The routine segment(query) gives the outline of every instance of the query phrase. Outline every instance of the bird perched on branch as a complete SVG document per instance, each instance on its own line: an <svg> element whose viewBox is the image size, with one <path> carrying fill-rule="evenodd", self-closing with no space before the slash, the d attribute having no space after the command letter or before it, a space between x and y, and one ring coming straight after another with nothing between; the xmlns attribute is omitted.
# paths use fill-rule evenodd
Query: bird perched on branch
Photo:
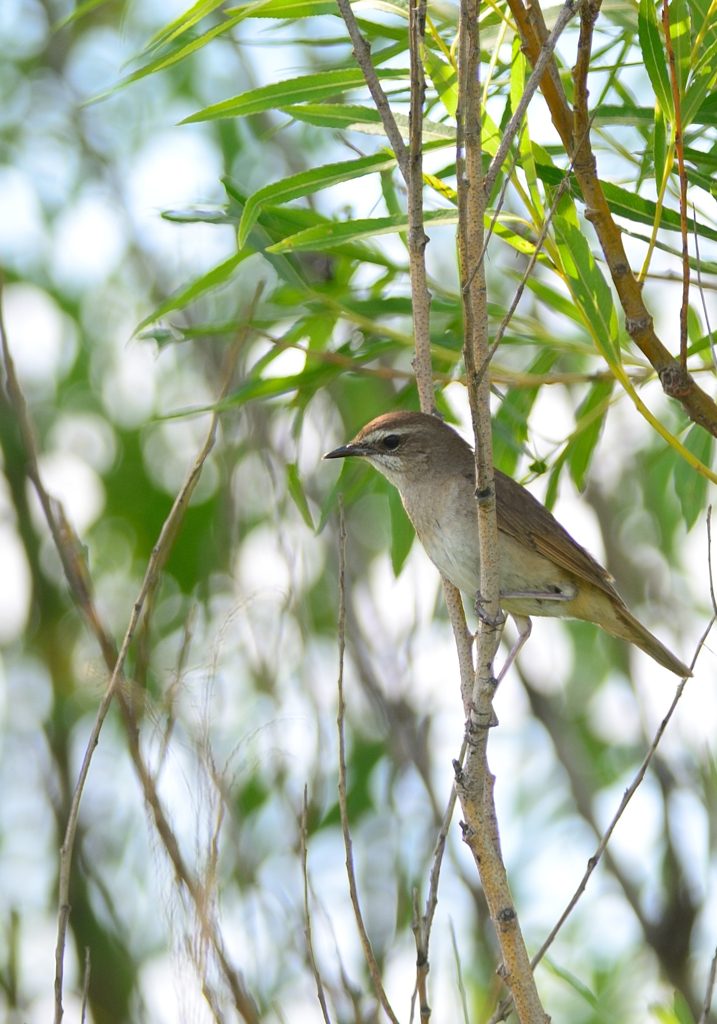
<svg viewBox="0 0 717 1024"><path fill-rule="evenodd" d="M520 635L501 673L501 678L529 636L531 615L579 619L597 624L609 634L634 644L664 667L683 678L692 675L691 671L631 614L616 590L611 576L524 487L496 469L495 478L500 571L500 606L514 617ZM351 442L328 453L323 458L362 457L384 475L398 490L407 513L426 552L442 574L461 591L477 596L480 588L479 542L475 490L474 452L464 439L437 417L418 412L400 411L382 415L368 423Z"/></svg>

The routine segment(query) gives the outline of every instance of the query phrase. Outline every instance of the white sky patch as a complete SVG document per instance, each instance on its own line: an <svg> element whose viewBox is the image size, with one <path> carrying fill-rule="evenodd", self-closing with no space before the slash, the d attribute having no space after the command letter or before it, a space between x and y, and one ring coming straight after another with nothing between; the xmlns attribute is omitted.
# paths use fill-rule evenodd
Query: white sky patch
<svg viewBox="0 0 717 1024"><path fill-rule="evenodd" d="M28 263L36 261L41 254L46 244L46 237L42 211L36 190L28 175L14 168L0 168L0 224L3 228L0 232L0 256L8 265L25 267Z"/></svg>
<svg viewBox="0 0 717 1024"><path fill-rule="evenodd" d="M4 314L10 349L21 384L34 391L46 394L52 391L56 379L63 369L68 369L74 355L75 340L64 315L52 297L48 293L33 285L16 283L6 286L4 293Z"/></svg>
<svg viewBox="0 0 717 1024"><path fill-rule="evenodd" d="M103 510L105 499L104 489L100 478L86 462L70 452L57 452L40 457L40 470L43 483L50 494L60 500L72 525L80 535L95 522ZM39 506L36 496L33 503ZM44 518L38 507L37 512Z"/></svg>
<svg viewBox="0 0 717 1024"><path fill-rule="evenodd" d="M51 261L53 275L61 286L72 291L81 291L104 280L115 270L125 252L127 241L122 219L116 208L106 199L99 195L85 195L74 205L62 213L56 226Z"/></svg>
<svg viewBox="0 0 717 1024"><path fill-rule="evenodd" d="M0 578L0 645L10 644L21 636L27 623L31 593L31 576L24 549L16 528L4 520L0 525L0 564L2 571Z"/></svg>

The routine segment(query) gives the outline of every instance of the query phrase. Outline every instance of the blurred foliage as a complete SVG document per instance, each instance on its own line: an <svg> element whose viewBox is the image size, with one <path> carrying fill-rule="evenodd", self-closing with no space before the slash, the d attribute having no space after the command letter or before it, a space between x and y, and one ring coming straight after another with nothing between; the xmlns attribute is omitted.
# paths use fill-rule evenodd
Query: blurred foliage
<svg viewBox="0 0 717 1024"><path fill-rule="evenodd" d="M463 726L446 610L395 491L362 466L321 464L319 456L388 408L415 408L404 190L333 1L265 0L232 8L207 0L180 14L164 3L10 1L0 13L0 242L8 333L35 423L49 487L60 494L86 548L98 606L120 640L148 558L183 478L204 440L227 349L241 333L258 282L265 284L221 419L220 434L130 657L131 698L141 710L141 742L182 849L212 893L228 952L267 1020L320 1019L305 941L299 826L305 784L311 925L333 1019L374 1020L377 1012L348 907L336 798L337 494L343 493L349 529L347 602L348 788L359 885L370 936L403 1020L413 987L412 890L424 893ZM688 658L710 610L702 523L711 487L685 460L682 447L711 469L713 440L664 399L651 369L631 343L572 181L493 366L495 462L569 517L576 489L622 594L636 612ZM0 411L4 482L1 544L13 593L3 599L4 687L0 765L0 1011L10 1021L48 1019L59 848L80 761L106 676L96 646L79 619L29 487L17 426L3 395ZM581 1022L697 1019L713 942L717 846L712 653L705 651L685 709L599 873L540 971L539 983L553 1018ZM494 745L505 858L532 951L559 917L670 699L661 673L584 622L536 632L505 692ZM73 869L66 1012L78 1018L86 947L90 949L89 1003L95 1023L205 1017L202 983L224 1009L229 997L142 803L119 714L103 730L83 804ZM590 84L599 175L664 338L677 337L679 246L678 180L664 32L654 1L607 0L596 26ZM464 423L461 306L455 260L455 5L430 5L425 60L428 83L424 129L432 349L440 409L452 423ZM713 393L708 309L714 309L717 20L708 0L673 0L690 186L706 306L695 289L690 312L690 367ZM454 1019L462 1009L449 930L453 927L471 1021L487 1020L499 995L494 943L480 890L453 824L433 939L431 981L435 1021ZM569 164L539 110L534 109L506 168L508 190L487 251L491 330L497 330ZM493 154L528 73L504 4L490 4L483 12L484 149ZM407 126L406 6L399 0L361 4L360 23L402 129ZM562 80L570 99L574 31L557 47ZM644 420L637 395L656 415L660 434Z"/></svg>

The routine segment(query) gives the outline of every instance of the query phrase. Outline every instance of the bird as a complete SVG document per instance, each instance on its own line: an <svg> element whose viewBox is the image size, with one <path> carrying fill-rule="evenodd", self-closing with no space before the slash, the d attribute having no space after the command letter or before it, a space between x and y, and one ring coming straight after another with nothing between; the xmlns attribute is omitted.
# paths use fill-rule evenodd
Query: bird
<svg viewBox="0 0 717 1024"><path fill-rule="evenodd" d="M500 674L501 679L531 633L530 615L571 618L594 623L611 635L634 644L662 666L684 679L693 673L630 612L615 587L613 578L527 489L499 470L494 470L500 570L500 607L514 618L520 634ZM475 598L480 615L480 566L474 452L470 445L437 415L403 410L382 414L363 427L352 441L323 455L323 459L362 458L380 472L398 489L403 505L428 556L443 575L461 591Z"/></svg>

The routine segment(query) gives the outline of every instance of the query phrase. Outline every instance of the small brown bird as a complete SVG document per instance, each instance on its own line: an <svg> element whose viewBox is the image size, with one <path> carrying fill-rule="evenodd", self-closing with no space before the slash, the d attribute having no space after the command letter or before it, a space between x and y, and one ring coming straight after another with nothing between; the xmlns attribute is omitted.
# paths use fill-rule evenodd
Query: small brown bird
<svg viewBox="0 0 717 1024"><path fill-rule="evenodd" d="M683 678L692 675L691 671L633 616L616 591L611 576L526 489L496 469L495 476L500 563L500 606L514 617L521 635L502 671L501 678L530 633L530 615L572 618L593 622L612 635L636 645L664 667ZM473 450L453 429L434 416L417 412L399 411L382 415L367 424L350 443L326 454L323 458L363 457L399 489L402 502L420 540L433 563L458 589L475 596L481 584Z"/></svg>

